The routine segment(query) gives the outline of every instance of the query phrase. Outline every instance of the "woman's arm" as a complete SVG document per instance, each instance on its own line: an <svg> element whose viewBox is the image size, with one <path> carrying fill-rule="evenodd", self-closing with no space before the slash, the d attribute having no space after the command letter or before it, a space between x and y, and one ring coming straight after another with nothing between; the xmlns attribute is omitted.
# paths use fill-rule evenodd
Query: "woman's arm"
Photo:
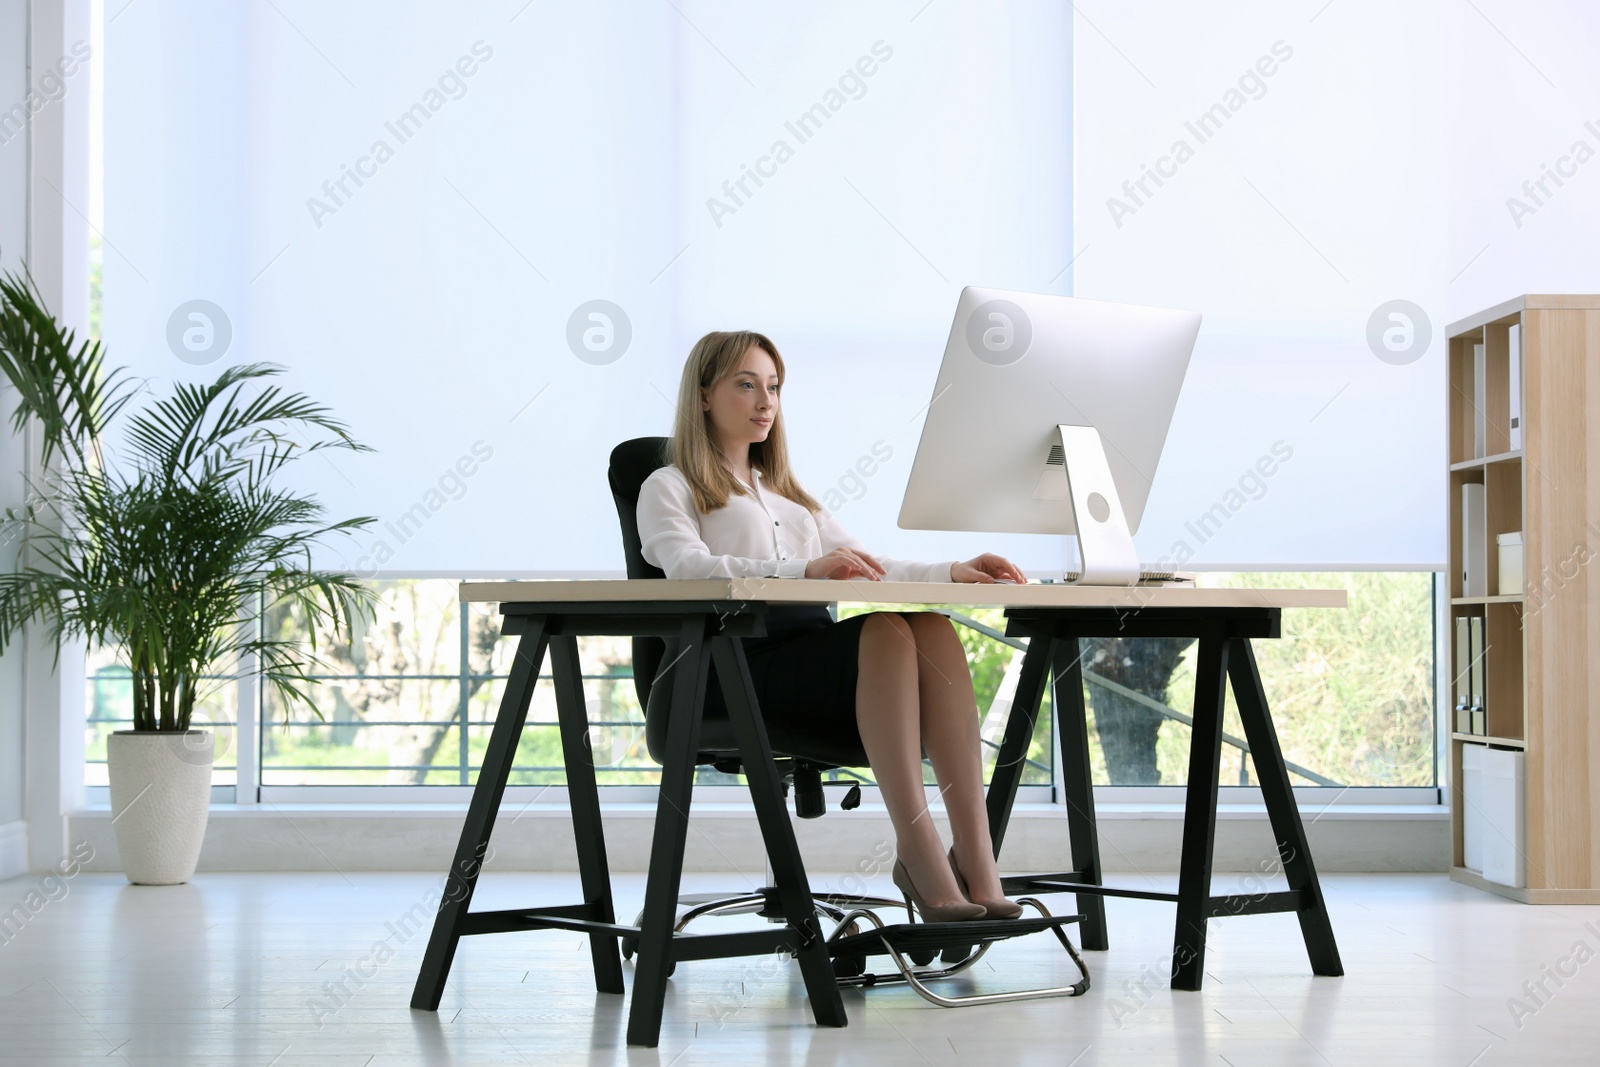
<svg viewBox="0 0 1600 1067"><path fill-rule="evenodd" d="M646 480L641 489L636 515L642 546L642 553L647 562L662 569L668 578L679 579L722 577L803 577L806 561L802 559L760 559L713 554L701 538L697 512L691 490L682 476L665 467L666 474L659 472Z"/></svg>
<svg viewBox="0 0 1600 1067"><path fill-rule="evenodd" d="M882 580L891 581L948 582L956 580L952 568L956 565L955 561L928 563L892 559L885 557L875 557L885 570ZM822 509L815 516L824 552L830 552L837 548L844 548L865 554L865 547L845 531L828 510Z"/></svg>
<svg viewBox="0 0 1600 1067"><path fill-rule="evenodd" d="M816 517L825 551L840 550L852 556L859 554L870 564L880 564L884 572L880 580L973 583L991 584L997 582L1027 584L1028 579L1019 567L998 555L986 553L967 561L927 564L883 558L874 559L866 554L863 546L847 534L830 513L824 509Z"/></svg>

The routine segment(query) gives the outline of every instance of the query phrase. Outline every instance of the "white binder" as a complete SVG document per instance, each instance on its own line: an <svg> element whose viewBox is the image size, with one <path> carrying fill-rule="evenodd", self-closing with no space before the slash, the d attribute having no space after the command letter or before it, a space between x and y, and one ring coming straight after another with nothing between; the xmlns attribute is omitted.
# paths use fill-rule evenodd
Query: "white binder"
<svg viewBox="0 0 1600 1067"><path fill-rule="evenodd" d="M1470 707L1471 714L1469 732L1478 735L1487 735L1485 662L1487 649L1485 627L1485 616L1469 616L1470 667L1469 671Z"/></svg>
<svg viewBox="0 0 1600 1067"><path fill-rule="evenodd" d="M1482 816L1479 845L1483 877L1487 880L1517 888L1525 886L1524 852L1526 827L1525 788L1525 756L1524 752L1489 748L1481 754L1481 794Z"/></svg>

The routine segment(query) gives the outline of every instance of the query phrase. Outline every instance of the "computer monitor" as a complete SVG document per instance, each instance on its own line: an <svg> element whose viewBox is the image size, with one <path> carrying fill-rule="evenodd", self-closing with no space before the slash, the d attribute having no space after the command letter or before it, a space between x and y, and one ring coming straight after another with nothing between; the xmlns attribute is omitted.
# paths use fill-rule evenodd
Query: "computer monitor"
<svg viewBox="0 0 1600 1067"><path fill-rule="evenodd" d="M1200 313L968 286L961 293L898 520L900 528L1077 535L1081 567L1073 582L1097 585L1136 585L1141 571L1130 535L1139 527L1201 321Z"/></svg>

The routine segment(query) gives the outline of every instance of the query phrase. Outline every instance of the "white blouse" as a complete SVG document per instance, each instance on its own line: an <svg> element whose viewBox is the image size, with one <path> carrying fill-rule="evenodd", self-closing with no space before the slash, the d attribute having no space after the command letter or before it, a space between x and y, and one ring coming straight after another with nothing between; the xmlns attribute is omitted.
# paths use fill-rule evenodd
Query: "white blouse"
<svg viewBox="0 0 1600 1067"><path fill-rule="evenodd" d="M687 479L675 466L667 465L654 472L642 485L636 514L644 558L674 580L719 577L803 577L808 562L842 546L865 552L864 546L846 533L826 509L815 513L773 491L763 491L760 469L753 472L757 484L744 495L730 495L727 505L708 514L699 514ZM887 569L883 580L950 582L953 562L923 563L875 557Z"/></svg>

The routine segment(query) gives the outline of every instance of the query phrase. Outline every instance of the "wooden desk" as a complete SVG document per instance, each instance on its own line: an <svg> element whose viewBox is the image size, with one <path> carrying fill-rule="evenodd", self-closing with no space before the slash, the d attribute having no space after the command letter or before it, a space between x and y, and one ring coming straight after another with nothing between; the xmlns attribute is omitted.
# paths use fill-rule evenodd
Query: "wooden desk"
<svg viewBox="0 0 1600 1067"><path fill-rule="evenodd" d="M1073 586L1056 583L1032 583L1027 585L760 578L697 580L549 580L461 582L460 602L573 604L578 603L718 601L755 601L779 604L869 603L1038 608L1344 608L1347 600L1345 590L1214 589L1172 585L1123 588Z"/></svg>
<svg viewBox="0 0 1600 1067"><path fill-rule="evenodd" d="M504 633L520 641L412 1000L413 1008L436 1010L461 935L559 927L589 933L598 990L624 992L617 937L638 937L638 949L628 1043L656 1045L668 976L678 960L790 950L798 959L817 1023L842 1027L846 1022L738 637L763 635L768 604L848 603L998 606L1006 608L1007 634L1030 639L986 801L998 858L1046 685L1056 681L1056 710L1073 871L1003 879L1009 894L1063 892L1076 894L1086 950L1108 948L1102 897L1113 894L1176 904L1172 987L1198 991L1203 978L1207 920L1212 917L1295 911L1314 974L1342 975L1339 955L1250 644L1252 638L1278 638L1284 608L1343 608L1343 590L1200 589L1186 586L1114 588L770 579L465 582L461 601L500 603ZM1078 639L1097 636L1198 638L1196 687L1178 890L1175 894L1120 889L1102 884ZM596 634L674 636L687 669L673 673L672 707L643 914L639 927L616 924L575 638ZM672 933L708 665L714 658L788 925L772 930L711 936ZM546 650L551 659L584 899L579 905L471 913L469 906ZM1226 686L1231 682L1289 888L1284 892L1213 897L1210 888Z"/></svg>

